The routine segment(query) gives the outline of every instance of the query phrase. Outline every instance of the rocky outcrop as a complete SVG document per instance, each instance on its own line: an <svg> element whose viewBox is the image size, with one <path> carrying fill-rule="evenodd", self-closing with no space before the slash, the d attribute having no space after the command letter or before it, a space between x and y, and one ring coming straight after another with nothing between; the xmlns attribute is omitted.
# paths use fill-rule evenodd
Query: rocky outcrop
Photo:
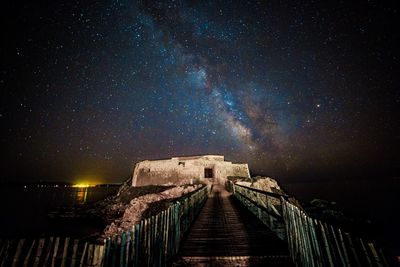
<svg viewBox="0 0 400 267"><path fill-rule="evenodd" d="M241 185L253 188L272 193L284 194L284 192L280 187L277 181L269 177L255 176L257 177L252 177L251 180L247 179L235 179L233 182L239 185Z"/></svg>
<svg viewBox="0 0 400 267"><path fill-rule="evenodd" d="M269 177L264 177L258 176L254 178L255 180L255 182L253 182L252 187L254 188L268 192L275 193L278 191L282 191L277 181Z"/></svg>
<svg viewBox="0 0 400 267"><path fill-rule="evenodd" d="M120 211L120 216L109 223L104 231L104 237L110 237L127 230L144 218L155 214L167 208L169 201L179 198L193 191L202 186L203 185L190 185L188 186L177 186L158 193L145 194L130 200L129 204L125 205L121 203L116 203L108 207L110 209L115 209ZM123 194L119 194L119 198L123 197Z"/></svg>

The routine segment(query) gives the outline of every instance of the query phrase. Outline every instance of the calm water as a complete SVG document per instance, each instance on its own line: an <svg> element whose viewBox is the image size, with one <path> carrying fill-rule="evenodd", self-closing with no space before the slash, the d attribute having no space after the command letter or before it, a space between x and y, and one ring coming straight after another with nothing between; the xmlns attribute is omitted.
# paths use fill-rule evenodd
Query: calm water
<svg viewBox="0 0 400 267"><path fill-rule="evenodd" d="M376 232L375 236L379 239L378 241L395 255L400 255L400 182L398 177L393 179L381 179L373 181L345 181L341 182L335 181L318 182L283 184L283 188L291 195L293 195L301 201L309 201L315 198L320 198L336 202L338 207L348 215L365 218L371 220Z"/></svg>
<svg viewBox="0 0 400 267"><path fill-rule="evenodd" d="M59 206L80 206L87 203L91 203L103 199L116 191L117 187L94 187L90 188L52 187L42 187L44 188L30 187L26 188L9 186L11 187L0 187L0 209L1 213L0 228L0 237L7 237L53 235L70 236L85 237L102 230L104 226L99 220L79 219L50 219L47 213Z"/></svg>

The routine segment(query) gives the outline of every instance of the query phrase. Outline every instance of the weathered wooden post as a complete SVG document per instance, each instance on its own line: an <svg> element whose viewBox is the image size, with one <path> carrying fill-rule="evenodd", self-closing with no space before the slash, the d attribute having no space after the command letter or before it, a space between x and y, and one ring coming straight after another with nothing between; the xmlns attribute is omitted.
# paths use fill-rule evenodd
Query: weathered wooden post
<svg viewBox="0 0 400 267"><path fill-rule="evenodd" d="M340 243L342 248L343 254L345 260L346 266L351 266L347 251L347 250L344 240L342 233L340 228L338 228L338 232Z"/></svg>
<svg viewBox="0 0 400 267"><path fill-rule="evenodd" d="M65 267L67 254L68 250L68 247L70 238L68 237L66 237L64 243L64 245L62 257L61 267Z"/></svg>
<svg viewBox="0 0 400 267"><path fill-rule="evenodd" d="M105 257L104 264L105 266L109 266L110 262L111 245L111 240L112 239L108 238L104 240L105 246Z"/></svg>
<svg viewBox="0 0 400 267"><path fill-rule="evenodd" d="M77 253L79 241L78 239L74 239L72 254L70 267L75 267L77 259Z"/></svg>
<svg viewBox="0 0 400 267"><path fill-rule="evenodd" d="M47 266L49 258L50 258L51 250L52 250L54 237L50 237L49 241L47 245L47 250L45 258L43 265L46 266Z"/></svg>
<svg viewBox="0 0 400 267"><path fill-rule="evenodd" d="M125 266L125 254L126 238L126 234L124 231L121 235L120 253L119 258L120 258L119 260L120 264L118 264L122 267Z"/></svg>
<svg viewBox="0 0 400 267"><path fill-rule="evenodd" d="M361 267L361 265L360 260L356 251L351 237L349 233L345 233L345 235L347 238L350 248L351 251L355 262L355 266L360 267Z"/></svg>
<svg viewBox="0 0 400 267"><path fill-rule="evenodd" d="M143 224L142 220L139 224L135 225L135 247L134 260L135 266L138 266L139 262L139 258L141 254L141 247L140 247L142 236L141 238L142 232Z"/></svg>
<svg viewBox="0 0 400 267"><path fill-rule="evenodd" d="M370 248L370 252L371 251L374 258L375 262L379 267L383 267L383 265L381 261L377 252L376 251L373 243L368 243L368 247Z"/></svg>
<svg viewBox="0 0 400 267"><path fill-rule="evenodd" d="M129 265L130 257L131 238L131 232L129 228L126 232L126 242L125 257L124 259L125 263L124 267L127 267Z"/></svg>
<svg viewBox="0 0 400 267"><path fill-rule="evenodd" d="M21 253L21 251L26 239L20 239L18 243L15 255L14 255L12 267L16 267L18 264L20 259Z"/></svg>
<svg viewBox="0 0 400 267"><path fill-rule="evenodd" d="M52 257L52 265L50 266L54 267L55 265L55 263L57 255L59 245L60 241L60 237L56 237L55 242L54 249Z"/></svg>
<svg viewBox="0 0 400 267"><path fill-rule="evenodd" d="M364 254L364 257L368 265L368 266L372 267L372 263L369 256L363 241L361 238L358 238L358 240L361 246L362 250Z"/></svg>
<svg viewBox="0 0 400 267"><path fill-rule="evenodd" d="M86 254L88 243L86 242L85 241L84 245L80 261L80 265L78 266L82 267L83 265Z"/></svg>
<svg viewBox="0 0 400 267"><path fill-rule="evenodd" d="M22 266L25 266L23 267L28 266L29 260L32 253L34 247L36 243L36 240L33 240L31 245L26 256L24 261L24 265ZM4 261L6 258L7 257L4 257Z"/></svg>

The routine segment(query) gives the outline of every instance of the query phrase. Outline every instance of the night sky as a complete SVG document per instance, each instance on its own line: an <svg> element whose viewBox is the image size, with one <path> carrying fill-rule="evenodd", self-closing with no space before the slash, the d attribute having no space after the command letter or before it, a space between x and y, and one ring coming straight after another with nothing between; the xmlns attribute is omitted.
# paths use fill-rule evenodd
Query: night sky
<svg viewBox="0 0 400 267"><path fill-rule="evenodd" d="M108 1L71 1L3 3L1 10L2 29L0 82L1 92L0 122L1 126L1 181L44 180L119 182L128 177L136 161L183 155L223 154L227 160L249 163L252 174L266 174L285 181L399 176L400 97L399 86L399 9L388 2L376 1L286 1Z"/></svg>

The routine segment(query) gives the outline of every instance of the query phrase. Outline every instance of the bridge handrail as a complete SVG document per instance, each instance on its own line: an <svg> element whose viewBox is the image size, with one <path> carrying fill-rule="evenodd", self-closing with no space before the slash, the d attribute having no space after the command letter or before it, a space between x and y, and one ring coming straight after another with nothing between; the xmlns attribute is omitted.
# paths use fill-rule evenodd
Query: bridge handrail
<svg viewBox="0 0 400 267"><path fill-rule="evenodd" d="M234 196L265 224L281 238L287 241L290 255L296 266L306 266L319 267L328 266L332 267L339 266L372 266L372 264L379 266L388 266L385 256L382 251L376 247L374 243L366 241L343 231L339 228L308 216L305 211L300 208L289 201L289 196L272 193L249 187L232 183L227 183L232 187ZM257 194L265 195L268 207L264 207L264 203ZM278 215L271 213L269 209L275 209L275 206L279 207ZM267 200L271 197L275 199L275 205L272 205Z"/></svg>
<svg viewBox="0 0 400 267"><path fill-rule="evenodd" d="M270 213L268 214L278 219L283 219L281 218L283 217L278 214L280 213L272 212L267 208L258 204L258 203L245 195L238 191L234 191L236 192L242 196L244 198L254 205L259 207L259 208L265 212Z"/></svg>
<svg viewBox="0 0 400 267"><path fill-rule="evenodd" d="M233 195L255 215L266 225L272 230L276 233L279 238L284 239L285 237L285 231L283 225L283 218L281 210L281 198L287 198L287 195L284 195L276 193L268 192L261 190L242 185L236 184L231 181L227 181L227 186L233 191Z"/></svg>
<svg viewBox="0 0 400 267"><path fill-rule="evenodd" d="M197 189L174 201L172 205L167 209L149 218L144 219L130 229L120 235L105 240L105 253L103 266L126 266L130 265L137 266L169 266L173 257L178 252L181 238L186 232L193 221L201 209L211 189L211 185L205 185Z"/></svg>
<svg viewBox="0 0 400 267"><path fill-rule="evenodd" d="M278 199L281 199L279 198L284 197L285 199L289 198L289 196L285 194L282 194L269 192L255 188L253 188L246 186L238 184L234 184L235 186L242 187L255 192L269 196L274 197Z"/></svg>

